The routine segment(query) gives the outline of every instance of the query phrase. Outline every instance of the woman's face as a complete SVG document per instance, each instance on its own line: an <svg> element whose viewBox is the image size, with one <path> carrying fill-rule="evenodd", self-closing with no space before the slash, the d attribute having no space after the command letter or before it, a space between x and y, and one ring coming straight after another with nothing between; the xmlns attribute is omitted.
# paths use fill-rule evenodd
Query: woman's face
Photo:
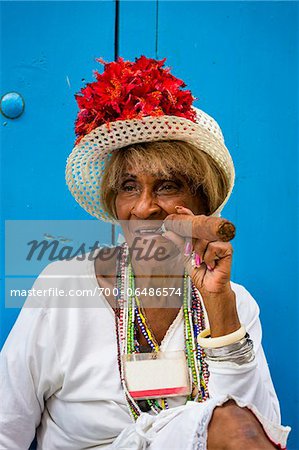
<svg viewBox="0 0 299 450"><path fill-rule="evenodd" d="M115 202L116 211L118 220L152 220L163 221L167 216L176 212L175 206L184 206L192 210L195 215L207 213L204 200L192 194L188 185L184 177L176 175L166 179L158 175L156 176L142 173L137 170L130 169L123 175L120 188L117 194Z"/></svg>
<svg viewBox="0 0 299 450"><path fill-rule="evenodd" d="M167 216L176 212L175 206L184 206L190 209L195 215L207 213L204 200L199 197L192 194L188 185L183 176L174 175L167 179L163 176L146 174L134 169L130 168L123 174L120 187L115 200L115 206L117 217L121 224L125 233L127 229L132 237L137 229L140 229L140 224L147 226L149 220L157 222L151 224L158 228ZM128 234L126 236L128 241Z"/></svg>

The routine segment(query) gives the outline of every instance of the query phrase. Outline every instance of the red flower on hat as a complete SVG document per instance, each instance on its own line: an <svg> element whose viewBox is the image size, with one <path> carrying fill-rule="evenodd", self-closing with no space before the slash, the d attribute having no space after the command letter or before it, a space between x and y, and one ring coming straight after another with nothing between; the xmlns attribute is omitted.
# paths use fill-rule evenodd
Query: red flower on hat
<svg viewBox="0 0 299 450"><path fill-rule="evenodd" d="M75 124L75 130L77 137L76 145L86 134L104 123L108 124L113 121L140 118L147 116L157 116L166 115L183 117L195 122L196 113L191 108L194 98L189 90L182 90L186 86L184 82L170 74L170 68L163 68L166 58L160 61L142 56L133 62L127 61L120 58L115 62L107 63L100 59L96 60L105 66L103 73L95 72L96 82L88 83L75 97L80 109Z"/></svg>

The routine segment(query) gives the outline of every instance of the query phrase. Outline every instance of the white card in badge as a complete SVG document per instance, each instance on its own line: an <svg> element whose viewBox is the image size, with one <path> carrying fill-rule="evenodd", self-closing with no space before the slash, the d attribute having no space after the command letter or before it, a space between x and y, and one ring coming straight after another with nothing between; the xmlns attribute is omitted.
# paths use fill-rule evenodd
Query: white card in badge
<svg viewBox="0 0 299 450"><path fill-rule="evenodd" d="M184 351L169 351L171 352L136 353L127 355L123 355L124 369L124 373L127 387L131 396L136 399L172 397L177 396L185 396L191 394L191 386L188 365L187 367L186 356Z"/></svg>

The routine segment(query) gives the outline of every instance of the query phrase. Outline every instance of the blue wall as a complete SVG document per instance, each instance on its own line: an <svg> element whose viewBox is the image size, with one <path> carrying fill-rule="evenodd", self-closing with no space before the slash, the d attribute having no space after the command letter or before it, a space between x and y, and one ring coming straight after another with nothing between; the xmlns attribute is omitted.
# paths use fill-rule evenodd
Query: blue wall
<svg viewBox="0 0 299 450"><path fill-rule="evenodd" d="M233 197L223 213L237 225L238 234L234 242L235 251L233 279L247 287L260 304L264 333L264 345L274 382L281 403L283 423L293 426L289 449L299 449L296 421L298 417L298 278L298 67L298 2L253 2L121 1L119 21L119 54L128 59L144 54L153 57L166 58L174 74L184 79L198 100L196 104L216 118L221 125L236 166L237 178ZM73 143L73 122L77 108L72 95L82 86L82 79L91 81L93 69L97 68L94 58L114 59L115 2L2 2L2 79L1 94L11 90L20 92L26 100L26 111L21 118L13 121L2 118L2 231L4 219L87 219L88 215L77 205L68 192L64 180L64 163ZM1 307L1 338L3 342L19 311ZM110 225L103 225L103 232L110 238Z"/></svg>

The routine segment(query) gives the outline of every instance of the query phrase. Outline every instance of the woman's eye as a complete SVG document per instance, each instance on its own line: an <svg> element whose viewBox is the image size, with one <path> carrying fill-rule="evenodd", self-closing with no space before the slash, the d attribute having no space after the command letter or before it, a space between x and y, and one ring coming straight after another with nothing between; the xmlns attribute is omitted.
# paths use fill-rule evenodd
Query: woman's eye
<svg viewBox="0 0 299 450"><path fill-rule="evenodd" d="M131 192L135 190L137 185L133 184L126 183L121 186L121 190L125 192Z"/></svg>
<svg viewBox="0 0 299 450"><path fill-rule="evenodd" d="M178 186L176 184L172 183L166 183L162 185L161 185L158 190L159 191L165 191L169 192L167 191L177 190L178 188Z"/></svg>

